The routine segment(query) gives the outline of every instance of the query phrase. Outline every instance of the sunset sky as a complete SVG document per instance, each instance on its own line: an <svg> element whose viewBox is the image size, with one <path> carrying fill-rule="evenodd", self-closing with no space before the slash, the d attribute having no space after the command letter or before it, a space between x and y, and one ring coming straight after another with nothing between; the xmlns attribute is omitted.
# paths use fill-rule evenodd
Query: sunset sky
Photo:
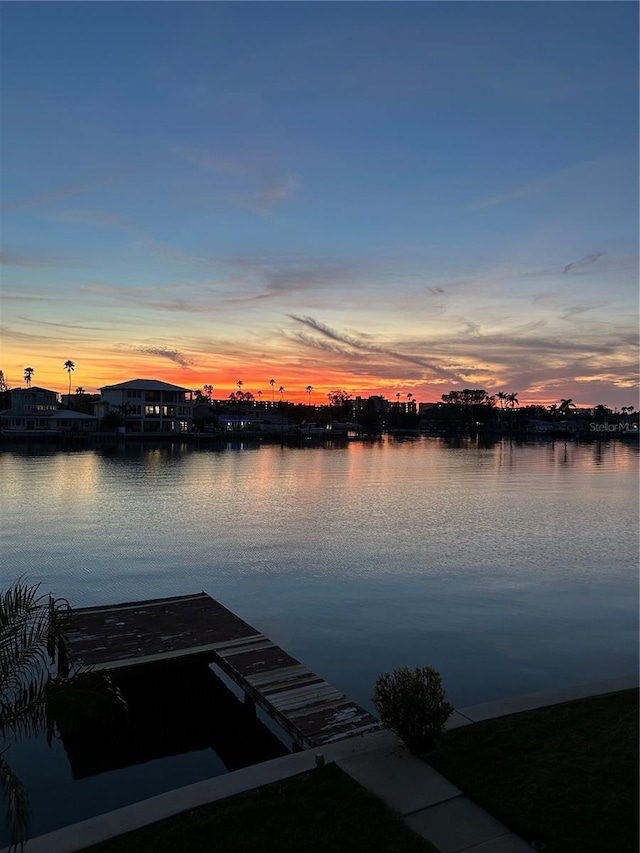
<svg viewBox="0 0 640 853"><path fill-rule="evenodd" d="M2 4L2 283L0 367L12 388L23 385L24 367L34 367L33 385L67 391L66 359L76 362L71 386L89 390L134 378L156 378L194 389L212 383L215 397L226 397L241 379L246 390L269 397L271 377L290 400L306 400L305 387L312 384L316 403L338 386L354 394L412 395L423 402L463 387L519 393L520 404L572 398L579 405L637 405L638 350L638 4L629 2L219 3L17 3Z"/></svg>

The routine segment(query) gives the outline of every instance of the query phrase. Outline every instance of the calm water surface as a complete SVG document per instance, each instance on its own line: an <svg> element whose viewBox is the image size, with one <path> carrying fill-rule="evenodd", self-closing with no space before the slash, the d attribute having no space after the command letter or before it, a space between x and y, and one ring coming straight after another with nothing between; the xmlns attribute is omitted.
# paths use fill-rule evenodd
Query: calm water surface
<svg viewBox="0 0 640 853"><path fill-rule="evenodd" d="M367 708L377 674L399 665L431 664L441 671L450 701L460 706L637 671L638 593L638 447L616 441L576 444L560 440L517 445L507 440L488 446L421 437L333 447L212 449L135 445L69 452L49 448L9 449L1 453L3 585L24 574L79 606L206 591ZM166 780L148 764L125 772L112 796L108 773L94 779L103 808L95 808L95 795L88 792L80 816L130 801L219 772L202 758L183 756ZM51 794L51 784L25 754L18 762L29 786ZM48 761L64 776L64 751L54 749ZM38 832L50 827L51 813L33 821Z"/></svg>

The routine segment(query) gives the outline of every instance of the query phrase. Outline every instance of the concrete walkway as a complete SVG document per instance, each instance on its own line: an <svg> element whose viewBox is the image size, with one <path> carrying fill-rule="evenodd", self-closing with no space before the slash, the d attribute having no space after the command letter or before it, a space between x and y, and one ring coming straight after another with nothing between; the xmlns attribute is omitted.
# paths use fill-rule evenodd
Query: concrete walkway
<svg viewBox="0 0 640 853"><path fill-rule="evenodd" d="M334 762L364 787L385 802L414 831L444 853L531 853L533 848L465 796L460 790L421 759L410 754L391 732L382 730L322 747L322 754L326 763ZM74 853L88 846L199 806L291 777L315 767L317 750L307 750L187 786L35 838L26 843L24 853ZM475 706L455 712L447 728L454 728L482 720L588 697L638 687L638 675L591 683L565 690L531 694L502 702Z"/></svg>

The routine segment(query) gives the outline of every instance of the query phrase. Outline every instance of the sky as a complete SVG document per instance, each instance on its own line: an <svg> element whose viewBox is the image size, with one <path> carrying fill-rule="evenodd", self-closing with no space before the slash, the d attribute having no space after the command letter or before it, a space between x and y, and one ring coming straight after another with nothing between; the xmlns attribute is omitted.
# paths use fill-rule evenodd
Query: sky
<svg viewBox="0 0 640 853"><path fill-rule="evenodd" d="M268 399L281 385L288 400L324 401L332 389L433 402L452 389L517 392L521 405L572 399L578 405L638 406L638 4L631 2L268 2L20 2L2 4L1 131L2 259L0 368L11 387L24 386L24 367L34 368L32 384L67 392L66 360L75 362L71 385L88 391L133 378L161 379L193 390L211 383L214 397L226 398L241 379L244 390Z"/></svg>

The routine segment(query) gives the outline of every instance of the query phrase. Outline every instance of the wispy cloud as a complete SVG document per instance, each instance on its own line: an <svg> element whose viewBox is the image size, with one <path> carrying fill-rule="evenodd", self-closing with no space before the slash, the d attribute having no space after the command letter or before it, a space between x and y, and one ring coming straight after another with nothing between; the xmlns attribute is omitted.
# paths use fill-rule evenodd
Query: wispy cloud
<svg viewBox="0 0 640 853"><path fill-rule="evenodd" d="M178 350L165 346L140 345L130 344L122 344L122 348L132 349L139 353L159 357L168 360L186 368L190 367L193 362Z"/></svg>
<svg viewBox="0 0 640 853"><path fill-rule="evenodd" d="M27 255L8 252L0 252L0 265L4 266L29 269L40 269L55 266L66 266L71 265L71 261L58 257L41 255L34 253Z"/></svg>
<svg viewBox="0 0 640 853"><path fill-rule="evenodd" d="M54 220L62 222L94 224L103 227L121 229L137 235L143 235L144 233L141 227L134 222L121 216L98 210L76 209L57 210L53 215Z"/></svg>
<svg viewBox="0 0 640 853"><path fill-rule="evenodd" d="M465 211L476 211L516 201L534 198L552 191L562 189L567 193L573 195L584 188L590 188L602 183L606 184L613 178L624 162L635 162L637 167L637 151L624 150L613 152L607 155L560 169L538 179L519 185L501 193L497 193L468 203L461 208Z"/></svg>
<svg viewBox="0 0 640 853"><path fill-rule="evenodd" d="M604 252L593 252L583 257L577 261L568 263L563 269L563 275L574 269L578 269L595 263L599 258L603 256Z"/></svg>
<svg viewBox="0 0 640 853"><path fill-rule="evenodd" d="M292 195L298 187L300 182L298 176L289 174L280 177L274 176L273 180L265 183L256 191L246 194L233 195L232 199L238 206L245 207L256 214L265 215L271 213L275 206Z"/></svg>
<svg viewBox="0 0 640 853"><path fill-rule="evenodd" d="M52 204L68 197L90 191L107 183L105 180L84 183L70 184L48 190L26 197L9 202L2 206L2 210L8 212L32 207L40 205Z"/></svg>
<svg viewBox="0 0 640 853"><path fill-rule="evenodd" d="M299 339L308 345L321 349L326 349L326 339L336 342L359 352L386 357L395 361L422 367L434 376L456 380L461 377L451 371L438 365L426 357L407 352L403 350L373 343L371 340L351 334L340 333L327 325L308 316L299 316L290 314L289 317L296 323L304 326L317 334L313 336L304 335Z"/></svg>
<svg viewBox="0 0 640 853"><path fill-rule="evenodd" d="M216 173L232 179L232 185L229 189L228 198L232 204L246 209L258 215L266 215L272 212L276 206L291 197L300 186L300 176L290 172L282 172L266 164L222 155L204 148L178 147L172 151L186 161L202 170Z"/></svg>

